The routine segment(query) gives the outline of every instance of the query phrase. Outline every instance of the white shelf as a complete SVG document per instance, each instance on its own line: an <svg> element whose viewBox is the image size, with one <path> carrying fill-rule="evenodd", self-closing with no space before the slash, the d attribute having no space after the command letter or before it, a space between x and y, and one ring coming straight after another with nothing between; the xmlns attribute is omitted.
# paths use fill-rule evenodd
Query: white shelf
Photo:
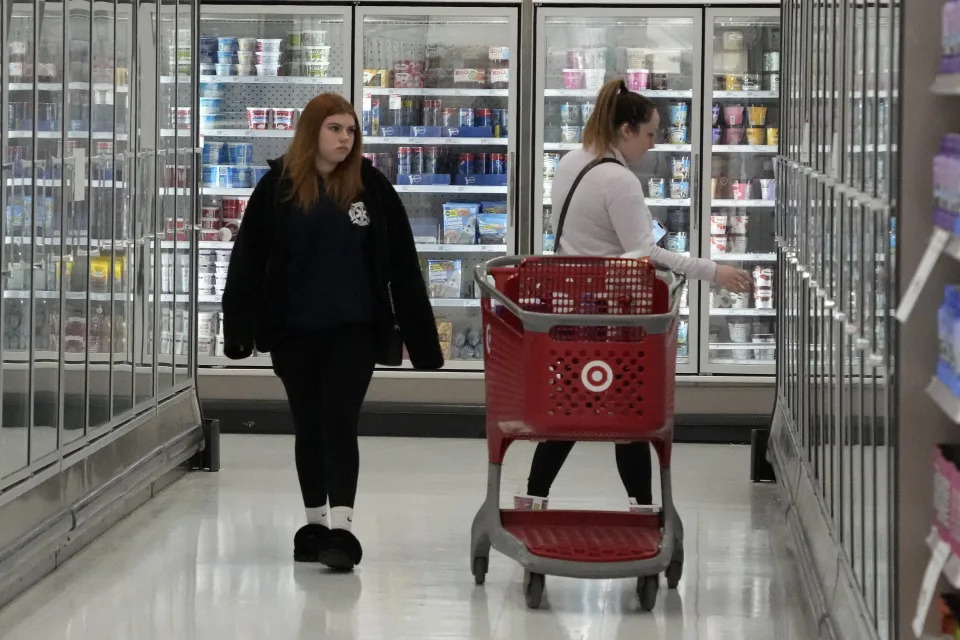
<svg viewBox="0 0 960 640"><path fill-rule="evenodd" d="M776 154L779 148L775 145L713 145L712 149L714 153L741 153L764 154Z"/></svg>
<svg viewBox="0 0 960 640"><path fill-rule="evenodd" d="M451 299L431 298L431 304L437 308L475 308L480 306L481 301L478 299Z"/></svg>
<svg viewBox="0 0 960 640"><path fill-rule="evenodd" d="M650 151L661 152L684 153L689 153L692 149L691 145L662 144L658 144ZM583 145L580 143L544 143L543 148L544 151L572 151L580 149Z"/></svg>
<svg viewBox="0 0 960 640"><path fill-rule="evenodd" d="M294 135L294 130L286 130L266 129L262 130L254 129L200 129L200 135L208 137L225 137L248 138L292 138ZM174 130L161 130L171 132Z"/></svg>
<svg viewBox="0 0 960 640"><path fill-rule="evenodd" d="M198 249L219 250L232 250L234 246L234 241L229 241L225 242L219 241L202 241L202 240L198 242Z"/></svg>
<svg viewBox="0 0 960 640"><path fill-rule="evenodd" d="M162 196L187 196L192 194L192 189L186 188L160 188L157 193Z"/></svg>
<svg viewBox="0 0 960 640"><path fill-rule="evenodd" d="M118 93L124 93L129 92L129 85L115 85L112 83L93 83L92 88L96 91L115 91ZM63 84L59 82L41 82L36 84L38 91L63 91ZM11 91L27 91L34 89L34 83L10 83L8 86ZM68 83L68 90L91 90L91 83L82 82L72 82Z"/></svg>
<svg viewBox="0 0 960 640"><path fill-rule="evenodd" d="M581 89L546 89L544 92L545 97L595 98L596 98L598 91ZM693 98L693 90L642 90L634 92L649 98L675 98L679 99L686 98Z"/></svg>
<svg viewBox="0 0 960 640"><path fill-rule="evenodd" d="M484 89L480 88L470 89L442 88L396 88L364 87L362 90L364 95L379 96L399 95L404 96L424 96L453 97L457 96L474 97L509 97L509 89Z"/></svg>
<svg viewBox="0 0 960 640"><path fill-rule="evenodd" d="M714 91L712 94L713 98L720 99L742 99L746 100L759 99L779 99L779 92L775 91Z"/></svg>
<svg viewBox="0 0 960 640"><path fill-rule="evenodd" d="M939 74L931 87L932 92L939 95L949 95L953 96L960 95L960 74Z"/></svg>
<svg viewBox="0 0 960 640"><path fill-rule="evenodd" d="M201 195L206 196L242 197L248 197L252 195L254 188L239 188L217 187L209 187L203 186L201 189Z"/></svg>
<svg viewBox="0 0 960 640"><path fill-rule="evenodd" d="M717 253L710 256L711 260L722 262L776 262L777 258L776 253Z"/></svg>
<svg viewBox="0 0 960 640"><path fill-rule="evenodd" d="M217 294L198 294L198 304L220 304L222 301L222 297Z"/></svg>
<svg viewBox="0 0 960 640"><path fill-rule="evenodd" d="M744 366L750 366L754 367L763 366L771 367L776 365L776 360L770 360L744 359L743 360L731 358L716 358L712 357L708 360L710 365ZM756 347L751 343L744 343L744 348L752 349Z"/></svg>
<svg viewBox="0 0 960 640"><path fill-rule="evenodd" d="M490 253L505 254L507 250L507 245L468 245L446 244L416 244L417 252L426 253Z"/></svg>
<svg viewBox="0 0 960 640"><path fill-rule="evenodd" d="M740 316L744 317L749 316L777 316L777 309L767 309L747 308L743 309L721 308L709 308L709 315L714 316Z"/></svg>
<svg viewBox="0 0 960 640"><path fill-rule="evenodd" d="M394 188L399 193L453 194L507 194L508 190L507 186L480 186L448 185L395 185Z"/></svg>
<svg viewBox="0 0 960 640"><path fill-rule="evenodd" d="M715 208L775 208L777 202L773 200L746 200L724 199L714 199L710 205Z"/></svg>
<svg viewBox="0 0 960 640"><path fill-rule="evenodd" d="M645 201L648 207L691 207L691 199L646 199Z"/></svg>
<svg viewBox="0 0 960 640"><path fill-rule="evenodd" d="M33 240L37 245L58 246L61 244L61 237L55 236L53 237L38 237ZM6 244L22 245L31 243L31 239L27 237L17 236L8 236L4 238ZM87 245L87 237L69 236L64 239L64 243L69 246ZM94 244L98 244L98 241L93 241Z"/></svg>
<svg viewBox="0 0 960 640"><path fill-rule="evenodd" d="M960 424L960 399L942 382L934 375L926 389L927 393L937 406L947 415L950 420L956 424Z"/></svg>
<svg viewBox="0 0 960 640"><path fill-rule="evenodd" d="M776 343L755 343L751 342L739 343L730 343L713 343L709 344L709 350L716 351L726 351L736 349L746 348L762 350L776 350Z"/></svg>
<svg viewBox="0 0 960 640"><path fill-rule="evenodd" d="M67 139L80 139L107 140L128 141L128 134L118 134L115 137L113 132L94 132L92 133L84 131L67 131ZM13 130L8 132L8 139L29 139L33 137L34 131L27 131ZM62 139L61 131L56 131L37 131L36 134L37 139Z"/></svg>
<svg viewBox="0 0 960 640"><path fill-rule="evenodd" d="M467 146L499 146L506 147L509 143L509 138L472 138L462 137L446 138L424 137L377 137L369 136L363 138L364 145L398 145L405 146L409 145L420 146L452 145Z"/></svg>
<svg viewBox="0 0 960 640"><path fill-rule="evenodd" d="M15 178L6 180L6 185L10 187L27 186L34 186L41 187L58 188L62 186L62 181L59 179L44 179L35 181L29 178ZM94 180L89 182L89 186L97 188L126 188L125 183L119 182ZM69 182L68 186L73 186Z"/></svg>
<svg viewBox="0 0 960 640"><path fill-rule="evenodd" d="M198 82L203 83L244 84L272 84L318 86L340 86L344 84L343 77L332 77L320 78L300 76L231 76L201 75ZM170 76L162 76L160 84L172 84L175 80Z"/></svg>
<svg viewBox="0 0 960 640"><path fill-rule="evenodd" d="M99 293L80 291L68 291L62 292L65 300L82 301L89 299L95 301L103 301L107 302L111 301L124 302L128 301L129 294L123 292L107 293ZM5 290L3 293L3 299L29 299L32 292L23 290ZM34 299L59 299L61 295L61 291L50 291L42 290L33 292Z"/></svg>

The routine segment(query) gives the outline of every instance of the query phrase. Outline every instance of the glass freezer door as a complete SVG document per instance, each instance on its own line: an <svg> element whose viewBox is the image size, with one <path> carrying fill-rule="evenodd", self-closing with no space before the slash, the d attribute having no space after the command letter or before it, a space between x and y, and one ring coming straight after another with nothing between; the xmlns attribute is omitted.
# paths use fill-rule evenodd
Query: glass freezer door
<svg viewBox="0 0 960 640"><path fill-rule="evenodd" d="M516 56L518 41L518 11L513 8L460 8L360 8L355 60L358 85L355 104L363 116L364 153L396 186L410 218L434 309L448 370L479 370L483 369L479 292L473 285L473 269L481 262L513 252L515 149Z"/></svg>
<svg viewBox="0 0 960 640"><path fill-rule="evenodd" d="M196 271L198 295L197 332L198 366L230 366L232 362L223 355L223 333L219 314L233 242L252 190L268 169L267 161L282 156L290 144L299 113L313 97L329 91L349 97L351 22L348 7L330 5L269 6L203 4L200 9L198 127L202 150L199 249ZM167 232L162 258L168 277L164 282L166 294L174 294L190 274L190 246L179 242L173 229ZM191 110L185 101L170 105L163 136L182 136L190 127ZM183 171L165 173L163 192L169 197L193 183ZM270 366L269 356L259 354L243 366ZM161 81L170 84L175 80L170 71ZM178 306L173 319L180 318Z"/></svg>
<svg viewBox="0 0 960 640"><path fill-rule="evenodd" d="M687 254L697 244L696 208L699 137L699 96L694 94L694 84L700 76L702 11L698 10L544 8L539 10L536 75L538 100L536 129L537 166L534 184L534 229L535 253L549 253L553 250L554 231L551 220L554 207L563 206L550 200L555 167L566 152L580 148L582 129L593 109L597 93L605 81L622 76L630 88L658 103L661 124L656 146L634 170L643 185L647 207L669 232L663 242L667 249ZM698 283L692 282L684 293L678 339L677 373L696 373L696 336L689 332L691 317L695 327Z"/></svg>
<svg viewBox="0 0 960 640"><path fill-rule="evenodd" d="M701 369L708 373L757 373L774 375L776 316L773 287L776 258L774 239L774 220L776 189L774 166L779 140L780 32L779 12L774 9L720 9L707 11L704 121L711 124L704 127L703 208L702 255L749 271L755 284L752 293L737 295L704 284L700 301L707 314L701 325Z"/></svg>

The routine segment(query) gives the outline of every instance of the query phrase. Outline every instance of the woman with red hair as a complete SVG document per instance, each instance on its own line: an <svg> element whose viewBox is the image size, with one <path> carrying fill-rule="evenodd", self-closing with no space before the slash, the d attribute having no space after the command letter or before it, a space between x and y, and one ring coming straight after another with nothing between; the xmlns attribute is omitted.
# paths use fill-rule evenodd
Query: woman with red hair
<svg viewBox="0 0 960 640"><path fill-rule="evenodd" d="M351 570L362 558L362 546L350 530L359 470L357 431L359 413L376 364L400 365L404 344L415 369L438 369L443 363L434 318L405 209L390 182L362 156L361 133L353 106L339 95L327 93L311 99L302 113L291 145L283 157L269 162L271 169L258 183L248 203L232 254L223 298L225 354L234 360L250 356L254 349L271 354L274 370L284 385L294 422L296 465L308 522L294 536L294 557L297 561L322 563L336 570Z"/></svg>

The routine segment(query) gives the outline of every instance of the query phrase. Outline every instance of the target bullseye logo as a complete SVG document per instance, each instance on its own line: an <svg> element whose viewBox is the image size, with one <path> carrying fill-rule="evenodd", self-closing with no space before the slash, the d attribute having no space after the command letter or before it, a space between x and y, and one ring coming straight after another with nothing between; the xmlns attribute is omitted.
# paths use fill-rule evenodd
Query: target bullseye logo
<svg viewBox="0 0 960 640"><path fill-rule="evenodd" d="M614 377L611 366L605 362L599 360L595 360L586 364L583 368L581 374L581 380L585 388L590 391L596 393L606 391L612 385Z"/></svg>
<svg viewBox="0 0 960 640"><path fill-rule="evenodd" d="M491 326L489 323L486 327L485 336L485 343L486 351L488 355L491 353Z"/></svg>

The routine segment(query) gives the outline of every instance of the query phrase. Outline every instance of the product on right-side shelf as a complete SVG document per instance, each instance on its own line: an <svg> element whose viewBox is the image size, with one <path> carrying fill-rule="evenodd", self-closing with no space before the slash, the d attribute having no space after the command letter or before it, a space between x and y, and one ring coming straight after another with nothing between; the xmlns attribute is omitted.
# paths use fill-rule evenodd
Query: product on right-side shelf
<svg viewBox="0 0 960 640"><path fill-rule="evenodd" d="M462 244L471 245L476 244L477 232L477 221L481 205L476 203L451 203L443 203L443 244Z"/></svg>
<svg viewBox="0 0 960 640"><path fill-rule="evenodd" d="M428 281L428 291L431 298L440 299L457 299L461 297L462 289L462 261L458 259L449 260L443 259L432 259L427 261Z"/></svg>
<svg viewBox="0 0 960 640"><path fill-rule="evenodd" d="M941 382L949 388L954 395L960 397L960 285L946 285L943 300L938 312L938 328L939 356L937 366L937 376Z"/></svg>

